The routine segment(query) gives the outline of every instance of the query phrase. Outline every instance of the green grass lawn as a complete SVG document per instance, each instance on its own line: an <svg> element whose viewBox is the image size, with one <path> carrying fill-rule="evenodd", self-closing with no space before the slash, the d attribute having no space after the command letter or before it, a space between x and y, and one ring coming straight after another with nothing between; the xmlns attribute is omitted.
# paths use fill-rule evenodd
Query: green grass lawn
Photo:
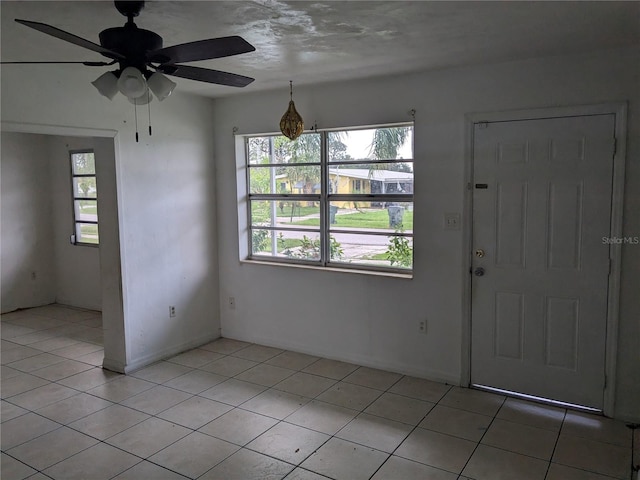
<svg viewBox="0 0 640 480"><path fill-rule="evenodd" d="M98 234L99 236L98 230L98 226L90 224L82 224L80 228L80 238L77 240L84 243L99 244Z"/></svg>
<svg viewBox="0 0 640 480"><path fill-rule="evenodd" d="M277 213L277 217L303 216L315 214L319 214L319 206L300 206L296 205L293 209L293 215L291 205L285 205L282 211L278 206Z"/></svg>
<svg viewBox="0 0 640 480"><path fill-rule="evenodd" d="M302 239L278 239L278 243L277 247L278 249L278 253L282 253L285 249L292 248L298 247L302 245ZM269 240L267 247L259 252L253 252L256 253L271 253L271 241Z"/></svg>
<svg viewBox="0 0 640 480"><path fill-rule="evenodd" d="M364 256L363 259L372 260L385 261L389 260L388 253L384 252L386 253L380 253L372 255Z"/></svg>
<svg viewBox="0 0 640 480"><path fill-rule="evenodd" d="M296 205L292 212L292 206L286 202L281 211L279 204L276 207L276 216L281 219L315 214L319 214L319 207L301 206ZM252 219L254 223L268 222L271 217L270 205L262 204L254 204L252 211ZM318 225L320 220L316 219L316 222L311 225Z"/></svg>
<svg viewBox="0 0 640 480"><path fill-rule="evenodd" d="M97 214L97 207L94 203L93 205L81 205L80 210L81 213L86 214Z"/></svg>
<svg viewBox="0 0 640 480"><path fill-rule="evenodd" d="M369 210L350 214L340 215L340 209L336 217L336 223L331 226L337 227L362 228L377 229L389 229L389 217L386 209L379 210ZM412 212L405 211L403 218L403 228L406 230L413 230L413 217ZM318 219L306 219L301 221L290 223L293 225L318 225Z"/></svg>

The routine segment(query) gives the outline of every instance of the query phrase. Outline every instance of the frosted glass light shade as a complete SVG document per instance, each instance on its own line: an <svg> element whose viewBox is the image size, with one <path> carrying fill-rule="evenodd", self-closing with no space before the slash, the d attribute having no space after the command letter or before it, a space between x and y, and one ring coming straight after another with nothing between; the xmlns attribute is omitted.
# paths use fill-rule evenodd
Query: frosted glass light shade
<svg viewBox="0 0 640 480"><path fill-rule="evenodd" d="M134 67L126 67L122 72L118 81L118 90L124 95L129 98L137 98L143 95L147 90L146 82L141 72Z"/></svg>
<svg viewBox="0 0 640 480"><path fill-rule="evenodd" d="M149 90L148 88L147 90L144 94L139 97L135 98L128 98L129 102L135 105L145 105L151 102L153 98L153 96Z"/></svg>
<svg viewBox="0 0 640 480"><path fill-rule="evenodd" d="M92 84L99 92L101 94L111 100L113 99L118 92L118 79L113 72L106 72L96 79Z"/></svg>
<svg viewBox="0 0 640 480"><path fill-rule="evenodd" d="M177 84L169 79L164 75L158 72L154 72L148 80L147 83L149 87L156 96L160 102L162 101L170 95L177 85Z"/></svg>

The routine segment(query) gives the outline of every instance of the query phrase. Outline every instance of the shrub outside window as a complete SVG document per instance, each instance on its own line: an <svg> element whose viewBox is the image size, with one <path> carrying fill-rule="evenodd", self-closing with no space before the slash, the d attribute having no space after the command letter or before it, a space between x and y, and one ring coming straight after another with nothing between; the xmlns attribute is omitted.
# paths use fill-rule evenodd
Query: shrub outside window
<svg viewBox="0 0 640 480"><path fill-rule="evenodd" d="M99 242L97 205L98 201L94 151L70 151L71 167L74 231L72 238L72 243L82 245L92 245L97 246Z"/></svg>
<svg viewBox="0 0 640 480"><path fill-rule="evenodd" d="M322 266L411 273L413 265L413 200L414 184L413 161L413 124L399 124L378 127L308 132L292 141L282 135L245 137L247 167L249 246L249 259L308 264Z"/></svg>

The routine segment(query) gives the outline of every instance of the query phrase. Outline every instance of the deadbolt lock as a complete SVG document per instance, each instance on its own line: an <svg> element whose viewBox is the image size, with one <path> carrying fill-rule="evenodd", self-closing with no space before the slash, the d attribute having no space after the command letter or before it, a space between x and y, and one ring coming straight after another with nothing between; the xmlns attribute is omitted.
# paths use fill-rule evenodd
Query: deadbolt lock
<svg viewBox="0 0 640 480"><path fill-rule="evenodd" d="M484 250L480 249L476 249L475 252L476 257L481 258L485 256L485 254Z"/></svg>

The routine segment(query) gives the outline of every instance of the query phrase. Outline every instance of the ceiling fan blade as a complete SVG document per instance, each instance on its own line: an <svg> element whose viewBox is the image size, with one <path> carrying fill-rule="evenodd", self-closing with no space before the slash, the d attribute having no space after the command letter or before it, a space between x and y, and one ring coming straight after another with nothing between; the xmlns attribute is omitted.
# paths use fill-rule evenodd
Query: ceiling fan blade
<svg viewBox="0 0 640 480"><path fill-rule="evenodd" d="M113 59L124 59L124 56L114 51L110 50L90 41L77 36L47 24L25 20L17 19L14 21L44 33L79 46L83 47Z"/></svg>
<svg viewBox="0 0 640 480"><path fill-rule="evenodd" d="M219 38L196 41L177 45L149 52L147 56L150 62L159 63L169 63L173 64L178 63L212 59L236 55L255 51L256 48L239 36L229 36Z"/></svg>
<svg viewBox="0 0 640 480"><path fill-rule="evenodd" d="M193 80L235 87L244 87L254 81L253 78L226 72L190 66L169 64L158 67L158 71L165 74Z"/></svg>
<svg viewBox="0 0 640 480"><path fill-rule="evenodd" d="M87 66L108 66L112 65L117 62L114 61L110 62L105 62L83 61L0 61L0 64L81 64Z"/></svg>

